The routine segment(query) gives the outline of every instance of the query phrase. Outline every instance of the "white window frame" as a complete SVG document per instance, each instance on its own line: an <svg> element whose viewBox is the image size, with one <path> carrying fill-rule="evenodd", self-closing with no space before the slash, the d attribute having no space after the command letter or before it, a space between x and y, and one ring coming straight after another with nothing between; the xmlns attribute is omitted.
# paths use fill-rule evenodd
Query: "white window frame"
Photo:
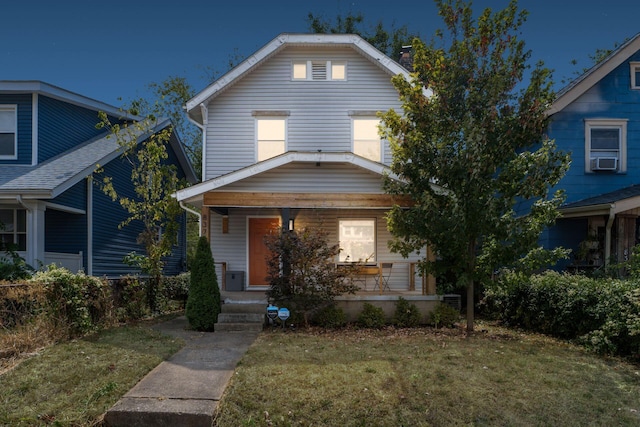
<svg viewBox="0 0 640 427"><path fill-rule="evenodd" d="M347 81L347 61L316 60L293 60L291 68L291 81ZM318 64L323 63L325 69L324 78L314 78L313 69L313 63ZM342 68L342 72L338 74L338 67ZM302 67L304 67L304 73L299 73ZM296 77L296 72L301 74Z"/></svg>
<svg viewBox="0 0 640 427"><path fill-rule="evenodd" d="M377 222L376 218L338 218L338 231L339 245L341 250L338 256L338 263L349 263L362 262L367 264L372 263L377 263ZM365 257L364 250L362 254L354 255L351 246L346 243L354 240L348 240L346 235L343 234L349 225L343 223L349 222L362 222L364 226L372 226L373 230L373 240L369 243L373 246L371 253L367 252Z"/></svg>
<svg viewBox="0 0 640 427"><path fill-rule="evenodd" d="M286 117L282 115L256 115L255 124L255 158L257 163L277 156L283 154L287 151L287 131L288 125ZM261 121L277 121L282 123L283 128L283 139L273 139L261 138L259 130ZM261 144L268 144L270 143L282 143L282 150L277 154L266 156L261 155Z"/></svg>
<svg viewBox="0 0 640 427"><path fill-rule="evenodd" d="M376 162L382 163L384 159L384 148L383 141L378 132L378 127L380 123L380 119L374 115L364 116L366 115L360 115L352 117L351 136L351 151L355 154ZM376 129L377 141L372 139L364 138L356 138L356 126L358 121L376 121ZM379 158L374 158L356 150L356 146L359 143L371 143L375 144L376 141L378 144Z"/></svg>
<svg viewBox="0 0 640 427"><path fill-rule="evenodd" d="M17 105L13 104L2 104L0 107L0 113L13 114L13 118L12 123L7 124L3 125L2 121L0 121L0 134L13 134L13 155L0 155L0 159L5 160L14 160L18 158L18 146L17 142L18 140L17 117Z"/></svg>
<svg viewBox="0 0 640 427"><path fill-rule="evenodd" d="M630 81L631 89L634 90L640 90L640 82L636 78L640 73L640 62L630 62Z"/></svg>
<svg viewBox="0 0 640 427"><path fill-rule="evenodd" d="M27 250L27 226L26 209L0 208L0 211L10 211L12 216L12 223L10 224L3 223L3 227L0 230L1 235L12 235L12 243L18 246L17 251L23 252ZM22 212L24 216L24 229L19 229L18 224L18 212ZM20 247L19 242L20 241L19 236L24 236L24 247Z"/></svg>
<svg viewBox="0 0 640 427"><path fill-rule="evenodd" d="M592 152L591 143L591 131L594 129L615 129L619 131L619 138L618 161L617 170L612 172L622 173L626 172L627 168L627 124L628 120L624 119L585 119L585 172L593 173L598 171L593 170L591 164L592 159L598 157Z"/></svg>

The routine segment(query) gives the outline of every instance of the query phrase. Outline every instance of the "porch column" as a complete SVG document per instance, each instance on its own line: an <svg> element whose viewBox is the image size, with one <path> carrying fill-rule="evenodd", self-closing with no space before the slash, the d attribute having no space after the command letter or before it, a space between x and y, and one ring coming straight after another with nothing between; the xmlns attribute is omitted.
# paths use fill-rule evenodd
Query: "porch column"
<svg viewBox="0 0 640 427"><path fill-rule="evenodd" d="M43 203L36 201L23 202L23 204L27 209L26 216L27 246L26 257L25 261L30 265L37 269L39 262L45 264L45 211L46 209Z"/></svg>

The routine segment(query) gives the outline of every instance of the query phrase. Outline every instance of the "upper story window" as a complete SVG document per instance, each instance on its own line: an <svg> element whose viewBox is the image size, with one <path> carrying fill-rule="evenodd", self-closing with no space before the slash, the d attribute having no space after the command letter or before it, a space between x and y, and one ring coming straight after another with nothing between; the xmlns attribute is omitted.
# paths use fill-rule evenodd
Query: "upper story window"
<svg viewBox="0 0 640 427"><path fill-rule="evenodd" d="M585 171L590 172L607 171L622 172L626 172L626 158L627 120L597 119L590 119L585 121Z"/></svg>
<svg viewBox="0 0 640 427"><path fill-rule="evenodd" d="M631 89L633 89L640 90L640 62L630 62L630 71L631 85Z"/></svg>
<svg viewBox="0 0 640 427"><path fill-rule="evenodd" d="M292 64L292 80L306 80L321 81L334 80L332 81L346 80L346 62L342 61L310 60L306 61L294 61Z"/></svg>
<svg viewBox="0 0 640 427"><path fill-rule="evenodd" d="M372 218L370 219L339 219L339 242L341 250L339 256L339 262L343 263L352 262L376 263L376 220Z"/></svg>
<svg viewBox="0 0 640 427"><path fill-rule="evenodd" d="M352 132L353 136L353 153L377 162L382 162L382 143L378 131L379 119L374 117L361 117L353 119L353 128Z"/></svg>
<svg viewBox="0 0 640 427"><path fill-rule="evenodd" d="M0 159L17 159L17 105L0 105Z"/></svg>
<svg viewBox="0 0 640 427"><path fill-rule="evenodd" d="M257 161L262 161L284 153L286 149L286 119L283 117L265 117L256 117L256 139Z"/></svg>
<svg viewBox="0 0 640 427"><path fill-rule="evenodd" d="M3 249L8 247L20 251L26 251L26 209L0 209L0 242L2 243Z"/></svg>

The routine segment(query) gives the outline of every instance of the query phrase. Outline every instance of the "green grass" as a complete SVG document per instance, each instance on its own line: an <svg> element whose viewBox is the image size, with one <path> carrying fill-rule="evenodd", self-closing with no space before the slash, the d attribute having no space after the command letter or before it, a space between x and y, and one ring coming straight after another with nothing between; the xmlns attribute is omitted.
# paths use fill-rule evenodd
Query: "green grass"
<svg viewBox="0 0 640 427"><path fill-rule="evenodd" d="M615 359L605 359L588 353L577 347L541 336L521 333L482 324L485 331L467 339L458 331L435 331L431 329L368 331L354 330L326 333L317 331L292 333L264 332L242 360L220 405L217 426L426 426L485 425L524 426L551 425L640 426L640 367Z"/></svg>
<svg viewBox="0 0 640 427"><path fill-rule="evenodd" d="M123 395L128 391L148 372L182 347L183 342L153 331L146 327L121 327L101 332L94 336L48 347L21 363L16 367L0 376L0 426L27 426L46 425L79 426L93 425L100 421L102 415Z"/></svg>

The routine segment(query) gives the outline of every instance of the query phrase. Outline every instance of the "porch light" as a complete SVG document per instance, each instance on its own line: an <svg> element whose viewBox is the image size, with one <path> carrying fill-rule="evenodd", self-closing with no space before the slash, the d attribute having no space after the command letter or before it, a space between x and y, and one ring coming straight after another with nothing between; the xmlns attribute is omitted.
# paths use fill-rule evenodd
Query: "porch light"
<svg viewBox="0 0 640 427"><path fill-rule="evenodd" d="M288 228L289 231L293 231L294 229L294 219L289 219Z"/></svg>

